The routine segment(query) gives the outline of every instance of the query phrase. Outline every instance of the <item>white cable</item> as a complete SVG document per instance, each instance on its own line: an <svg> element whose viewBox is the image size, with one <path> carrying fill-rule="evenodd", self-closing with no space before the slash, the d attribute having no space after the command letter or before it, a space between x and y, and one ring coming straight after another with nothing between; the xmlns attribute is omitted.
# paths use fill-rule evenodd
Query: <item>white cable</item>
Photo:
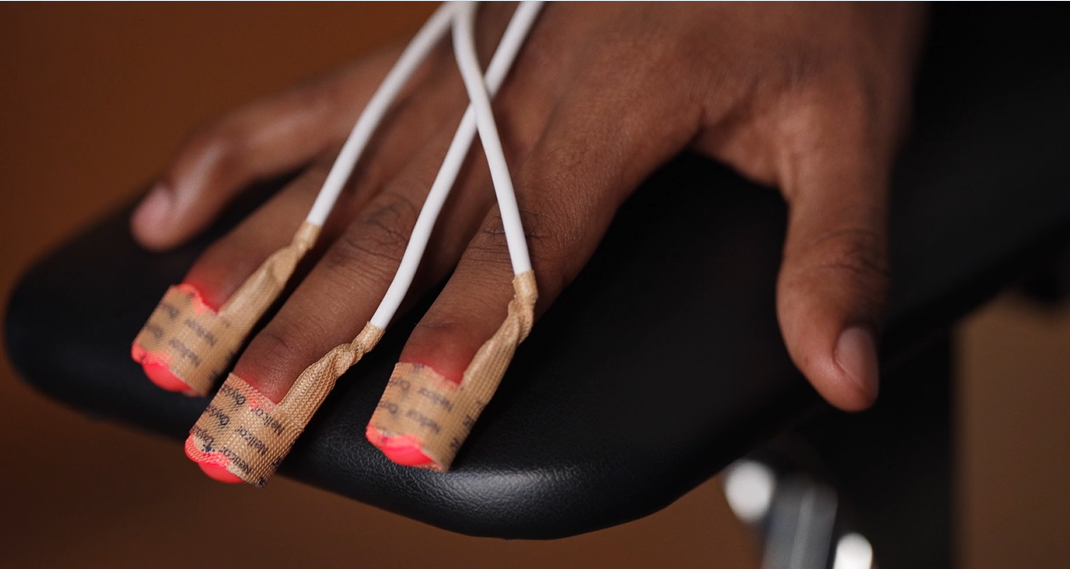
<svg viewBox="0 0 1070 569"><path fill-rule="evenodd" d="M447 2L438 9L410 42L396 63L367 104L336 159L306 219L317 226L323 226L346 182L373 134L394 100L419 65L444 35L458 6L453 2Z"/></svg>
<svg viewBox="0 0 1070 569"><path fill-rule="evenodd" d="M454 51L471 103L475 111L477 127L488 163L502 221L514 273L518 274L532 270L527 245L511 178L505 158L486 87L480 68L474 42L474 21L476 6L475 2L464 2L455 14L453 33Z"/></svg>
<svg viewBox="0 0 1070 569"><path fill-rule="evenodd" d="M419 265L438 216L459 172L476 133L476 111L470 104L458 128L418 217L395 277L370 322L375 326L385 329L392 319L408 291ZM542 7L542 1L521 2L514 14L488 67L485 79L487 91L492 95L500 88Z"/></svg>

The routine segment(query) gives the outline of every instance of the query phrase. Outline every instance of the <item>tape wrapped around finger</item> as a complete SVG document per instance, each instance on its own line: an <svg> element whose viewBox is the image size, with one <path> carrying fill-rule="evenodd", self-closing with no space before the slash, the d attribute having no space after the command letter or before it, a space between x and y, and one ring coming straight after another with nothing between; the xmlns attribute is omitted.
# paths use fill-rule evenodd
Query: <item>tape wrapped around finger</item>
<svg viewBox="0 0 1070 569"><path fill-rule="evenodd" d="M202 301L199 291L188 285L179 285L170 287L134 341L131 350L133 359L143 365L152 380L163 388L200 396L207 396L218 377L222 375L254 325L282 291L299 261L315 242L320 230L319 226L306 221L300 227L289 245L275 252L253 273L217 312Z"/></svg>
<svg viewBox="0 0 1070 569"><path fill-rule="evenodd" d="M428 366L410 363L398 363L366 430L366 437L381 450L402 445L412 446L431 461L414 465L445 472L449 469L457 453L483 409L493 396L518 346L529 334L534 318L534 306L537 299L536 281L532 270L514 276L514 297L510 303L506 319L491 339L482 345L467 368L459 384L443 377Z"/></svg>
<svg viewBox="0 0 1070 569"><path fill-rule="evenodd" d="M288 393L276 404L240 377L231 373L191 430L185 446L186 453L193 460L201 464L221 467L242 480L259 487L264 485L290 450L292 446L334 386L338 378L376 345L384 332L381 328L368 324L351 343L338 346L302 372Z"/></svg>

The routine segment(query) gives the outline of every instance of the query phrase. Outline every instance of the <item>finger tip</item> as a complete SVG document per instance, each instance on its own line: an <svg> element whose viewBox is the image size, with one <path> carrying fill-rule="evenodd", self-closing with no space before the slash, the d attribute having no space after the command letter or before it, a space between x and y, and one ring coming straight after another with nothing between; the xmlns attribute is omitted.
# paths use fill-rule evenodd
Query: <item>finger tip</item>
<svg viewBox="0 0 1070 569"><path fill-rule="evenodd" d="M131 352L132 359L137 363L141 364L143 371L148 379L158 387L167 391L178 392L192 396L197 395L186 382L177 377L169 368L169 355L161 353L147 351L136 342L132 345Z"/></svg>
<svg viewBox="0 0 1070 569"><path fill-rule="evenodd" d="M219 482L233 484L242 482L241 478L229 471L227 467L229 462L228 458L220 453L214 452L204 452L199 450L194 443L193 435L190 435L185 444L185 453L190 460L197 464L204 474L210 478Z"/></svg>
<svg viewBox="0 0 1070 569"><path fill-rule="evenodd" d="M168 366L149 355L142 363L143 370L150 381L160 388L167 391L180 393L190 396L195 396L198 394L191 389L189 385L172 373Z"/></svg>
<svg viewBox="0 0 1070 569"><path fill-rule="evenodd" d="M879 392L879 367L877 345L874 333L871 328L861 325L851 325L842 330L837 340L833 356L833 360L841 378L836 384L835 394L825 395L830 403L841 409L849 411L861 411L871 406L875 401Z"/></svg>
<svg viewBox="0 0 1070 569"><path fill-rule="evenodd" d="M393 436L387 435L374 426L369 424L366 430L366 438L391 461L402 466L425 468L433 467L436 463L424 453L421 442L415 437L406 435L400 436Z"/></svg>
<svg viewBox="0 0 1070 569"><path fill-rule="evenodd" d="M228 484L235 484L243 482L240 478L232 473L224 467L216 464L204 463L197 463L204 474L216 481Z"/></svg>
<svg viewBox="0 0 1070 569"><path fill-rule="evenodd" d="M793 318L791 326L783 326L785 343L791 358L799 370L823 399L836 408L845 411L855 412L867 409L875 402L879 389L879 371L876 346L872 329L864 326L844 326L839 319L808 316L807 318Z"/></svg>
<svg viewBox="0 0 1070 569"><path fill-rule="evenodd" d="M172 191L166 186L161 183L156 185L136 207L131 216L130 223L131 233L137 242L147 249L154 251L165 250L173 246L173 241L167 233L167 229L173 212L174 198Z"/></svg>
<svg viewBox="0 0 1070 569"><path fill-rule="evenodd" d="M420 468L425 468L433 466L435 462L425 455L419 445L407 444L394 444L391 446L386 446L380 447L381 452L394 463L404 466Z"/></svg>
<svg viewBox="0 0 1070 569"><path fill-rule="evenodd" d="M870 408L876 402L876 396L861 390L853 386L846 386L831 390L822 390L821 393L825 400L834 407L842 411L854 413L864 411Z"/></svg>

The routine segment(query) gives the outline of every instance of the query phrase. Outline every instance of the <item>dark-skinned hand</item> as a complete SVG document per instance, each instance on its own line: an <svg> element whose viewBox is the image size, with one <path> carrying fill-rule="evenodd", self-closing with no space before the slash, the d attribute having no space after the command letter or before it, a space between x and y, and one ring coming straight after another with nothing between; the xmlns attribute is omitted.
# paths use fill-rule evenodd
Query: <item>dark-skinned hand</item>
<svg viewBox="0 0 1070 569"><path fill-rule="evenodd" d="M790 207L789 223L777 290L778 319L792 360L826 400L844 410L869 407L878 393L877 343L887 291L886 216L890 168L908 116L913 70L924 24L924 8L914 4L615 4L553 3L546 6L494 105L528 240L540 294L536 315L541 314L577 275L596 248L619 206L649 174L686 148L726 163L750 180L778 188ZM324 232L313 269L235 363L235 373L277 401L303 370L337 345L351 341L368 320L391 281L420 208L468 101L447 39L417 73L378 132L350 180ZM157 251L177 246L205 228L239 192L258 179L301 168L298 178L205 252L186 277L215 305L221 304L270 253L287 244L310 207L336 153L369 98L401 51L392 46L320 80L254 103L197 130L179 150L156 187L133 214L132 231L141 244ZM475 352L500 326L513 291L509 257L483 154L477 142L441 216L410 295L419 295L449 275L447 284L408 340L401 361L426 363L448 378L459 379ZM513 5L483 5L477 21L477 42L485 66L512 13Z"/></svg>

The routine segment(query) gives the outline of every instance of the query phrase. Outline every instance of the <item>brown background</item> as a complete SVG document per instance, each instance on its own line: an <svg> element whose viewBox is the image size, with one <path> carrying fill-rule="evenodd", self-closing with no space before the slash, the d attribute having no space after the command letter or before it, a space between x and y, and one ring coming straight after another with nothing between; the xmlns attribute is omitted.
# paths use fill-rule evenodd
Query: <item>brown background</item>
<svg viewBox="0 0 1070 569"><path fill-rule="evenodd" d="M0 567L280 566L339 566L548 567L756 567L754 545L726 508L716 480L707 483L665 511L626 526L555 542L509 542L458 536L281 479L262 491L207 481L183 455L179 444L92 420L37 395L16 380L5 356L0 364ZM244 102L324 72L380 44L412 32L433 7L428 5L331 4L213 5L0 5L0 298L6 299L18 275L33 259L131 196L159 170L191 127ZM967 568L1070 566L1070 495L1065 482L1070 460L1070 382L1070 310L1042 311L1014 298L1004 298L978 313L961 327L960 400L959 548ZM211 540L216 534L229 536L226 545Z"/></svg>

